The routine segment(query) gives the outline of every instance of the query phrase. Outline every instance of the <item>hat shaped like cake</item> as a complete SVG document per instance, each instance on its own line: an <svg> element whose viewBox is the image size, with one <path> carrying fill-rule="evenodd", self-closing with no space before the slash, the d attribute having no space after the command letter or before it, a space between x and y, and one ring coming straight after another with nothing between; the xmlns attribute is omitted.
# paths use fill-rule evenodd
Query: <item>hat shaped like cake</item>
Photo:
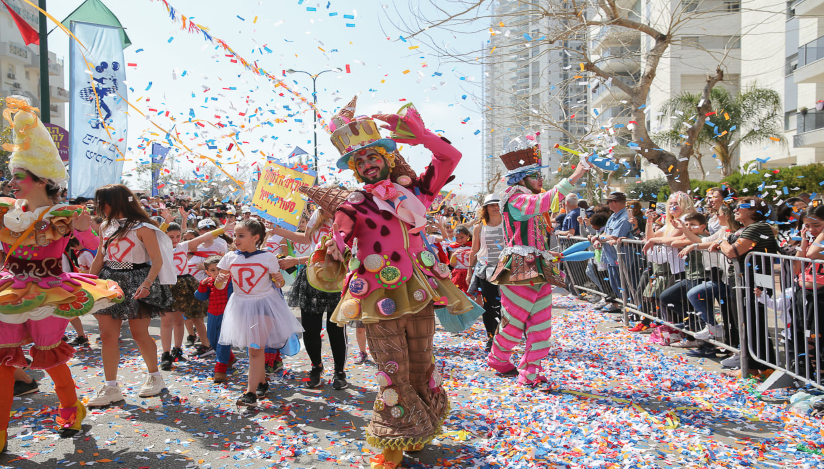
<svg viewBox="0 0 824 469"><path fill-rule="evenodd" d="M3 117L8 121L13 130L14 144L5 143L2 148L11 152L8 167L12 169L25 169L39 178L47 179L56 185L65 185L68 179L68 173L51 136L48 130L36 115L39 110L30 106L25 100L9 97L6 101L6 108L3 113Z"/></svg>
<svg viewBox="0 0 824 469"><path fill-rule="evenodd" d="M341 109L332 119L330 123L330 130L332 130L331 140L342 156L336 164L339 169L349 169L348 162L355 152L372 147L379 146L390 152L394 152L398 145L392 140L381 137L378 125L371 117L363 116L354 117L357 98L356 95L352 101Z"/></svg>

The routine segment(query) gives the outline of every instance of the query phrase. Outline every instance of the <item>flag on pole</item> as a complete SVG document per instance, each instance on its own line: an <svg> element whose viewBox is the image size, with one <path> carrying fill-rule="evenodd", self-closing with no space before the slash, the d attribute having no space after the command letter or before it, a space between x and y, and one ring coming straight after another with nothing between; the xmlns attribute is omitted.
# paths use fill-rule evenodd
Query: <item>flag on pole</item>
<svg viewBox="0 0 824 469"><path fill-rule="evenodd" d="M298 146L297 145L291 154L290 154L288 158L290 159L297 156L308 155L308 153Z"/></svg>
<svg viewBox="0 0 824 469"><path fill-rule="evenodd" d="M12 17L18 29L22 36L25 45L35 44L39 45L40 42L39 33L3 0L2 2Z"/></svg>
<svg viewBox="0 0 824 469"><path fill-rule="evenodd" d="M120 183L128 130L127 86L123 84L126 78L124 57L118 28L72 21L71 30L78 40L87 47L85 59L89 61L89 69L76 40L70 40L70 132L69 197L92 197L98 187L108 184Z"/></svg>
<svg viewBox="0 0 824 469"><path fill-rule="evenodd" d="M65 27L71 30L71 21L82 22L110 26L118 28L120 41L123 50L132 44L125 30L116 16L99 0L86 0L61 22Z"/></svg>
<svg viewBox="0 0 824 469"><path fill-rule="evenodd" d="M159 196L158 181L160 174L161 167L165 161L165 159L170 149L157 143L153 143L151 152L152 168L152 172L151 193L153 197Z"/></svg>

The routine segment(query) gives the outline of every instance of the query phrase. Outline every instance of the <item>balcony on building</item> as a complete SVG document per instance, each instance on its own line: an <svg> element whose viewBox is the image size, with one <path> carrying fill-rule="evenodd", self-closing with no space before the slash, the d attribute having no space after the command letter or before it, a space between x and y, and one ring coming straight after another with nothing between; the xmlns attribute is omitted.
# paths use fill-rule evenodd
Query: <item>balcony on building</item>
<svg viewBox="0 0 824 469"><path fill-rule="evenodd" d="M590 105L595 108L607 107L606 105L628 99L630 97L622 89L612 83L603 82L598 84L593 90ZM613 77L613 81L617 79L630 86L635 86L636 82L633 77L628 77L619 76Z"/></svg>
<svg viewBox="0 0 824 469"><path fill-rule="evenodd" d="M798 48L798 65L793 74L795 83L824 83L824 59L824 42L824 35Z"/></svg>
<svg viewBox="0 0 824 469"><path fill-rule="evenodd" d="M50 101L53 102L65 103L69 101L69 95L67 90L61 87L55 86L50 86L49 89L50 97Z"/></svg>
<svg viewBox="0 0 824 469"><path fill-rule="evenodd" d="M793 138L793 147L798 148L807 147L824 148L824 111L819 111L809 110L811 111L797 113L797 125L796 134Z"/></svg>
<svg viewBox="0 0 824 469"><path fill-rule="evenodd" d="M20 43L12 42L0 42L0 55L6 60L16 65L26 66L31 63L32 54L26 46Z"/></svg>
<svg viewBox="0 0 824 469"><path fill-rule="evenodd" d="M616 73L632 73L637 72L640 68L640 44L633 46L620 46L610 47L602 50L600 56L595 60L595 64L599 67L605 70Z"/></svg>
<svg viewBox="0 0 824 469"><path fill-rule="evenodd" d="M824 16L824 0L799 0L794 2L792 6L796 16L805 17Z"/></svg>

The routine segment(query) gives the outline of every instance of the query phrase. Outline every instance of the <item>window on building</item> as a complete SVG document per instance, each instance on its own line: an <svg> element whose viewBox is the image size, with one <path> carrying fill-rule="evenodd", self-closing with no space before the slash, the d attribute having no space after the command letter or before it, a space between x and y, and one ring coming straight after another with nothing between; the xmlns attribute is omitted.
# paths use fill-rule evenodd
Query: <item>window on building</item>
<svg viewBox="0 0 824 469"><path fill-rule="evenodd" d="M683 11L686 12L698 12L699 10L699 6L700 0L684 0L682 1Z"/></svg>
<svg viewBox="0 0 824 469"><path fill-rule="evenodd" d="M690 47L694 47L698 46L700 41L698 36L682 36L681 41L682 41L682 45Z"/></svg>
<svg viewBox="0 0 824 469"><path fill-rule="evenodd" d="M798 66L798 55L797 53L785 59L785 76L792 75L795 70Z"/></svg>
<svg viewBox="0 0 824 469"><path fill-rule="evenodd" d="M794 3L795 4L797 0L788 0L786 3L786 8L787 22L795 17Z"/></svg>
<svg viewBox="0 0 824 469"><path fill-rule="evenodd" d="M785 112L784 125L785 131L789 131L796 130L797 126L797 113L793 110L794 111Z"/></svg>
<svg viewBox="0 0 824 469"><path fill-rule="evenodd" d="M726 47L728 47L731 49L740 49L741 45L740 42L740 37L736 36L731 36L727 42Z"/></svg>
<svg viewBox="0 0 824 469"><path fill-rule="evenodd" d="M30 73L31 72L27 71L25 73L25 78L28 80L30 80Z"/></svg>
<svg viewBox="0 0 824 469"><path fill-rule="evenodd" d="M740 0L728 0L724 2L724 8L726 12L731 13L735 13L740 12L741 8L741 4Z"/></svg>

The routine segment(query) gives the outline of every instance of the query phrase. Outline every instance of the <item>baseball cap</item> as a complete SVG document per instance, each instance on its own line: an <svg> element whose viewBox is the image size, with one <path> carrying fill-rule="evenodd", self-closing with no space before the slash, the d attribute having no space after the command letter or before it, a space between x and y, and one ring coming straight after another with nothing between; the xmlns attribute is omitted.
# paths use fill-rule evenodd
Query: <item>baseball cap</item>
<svg viewBox="0 0 824 469"><path fill-rule="evenodd" d="M199 229L203 229L212 227L212 228L216 227L216 225L212 219L206 218L198 222L197 227Z"/></svg>

